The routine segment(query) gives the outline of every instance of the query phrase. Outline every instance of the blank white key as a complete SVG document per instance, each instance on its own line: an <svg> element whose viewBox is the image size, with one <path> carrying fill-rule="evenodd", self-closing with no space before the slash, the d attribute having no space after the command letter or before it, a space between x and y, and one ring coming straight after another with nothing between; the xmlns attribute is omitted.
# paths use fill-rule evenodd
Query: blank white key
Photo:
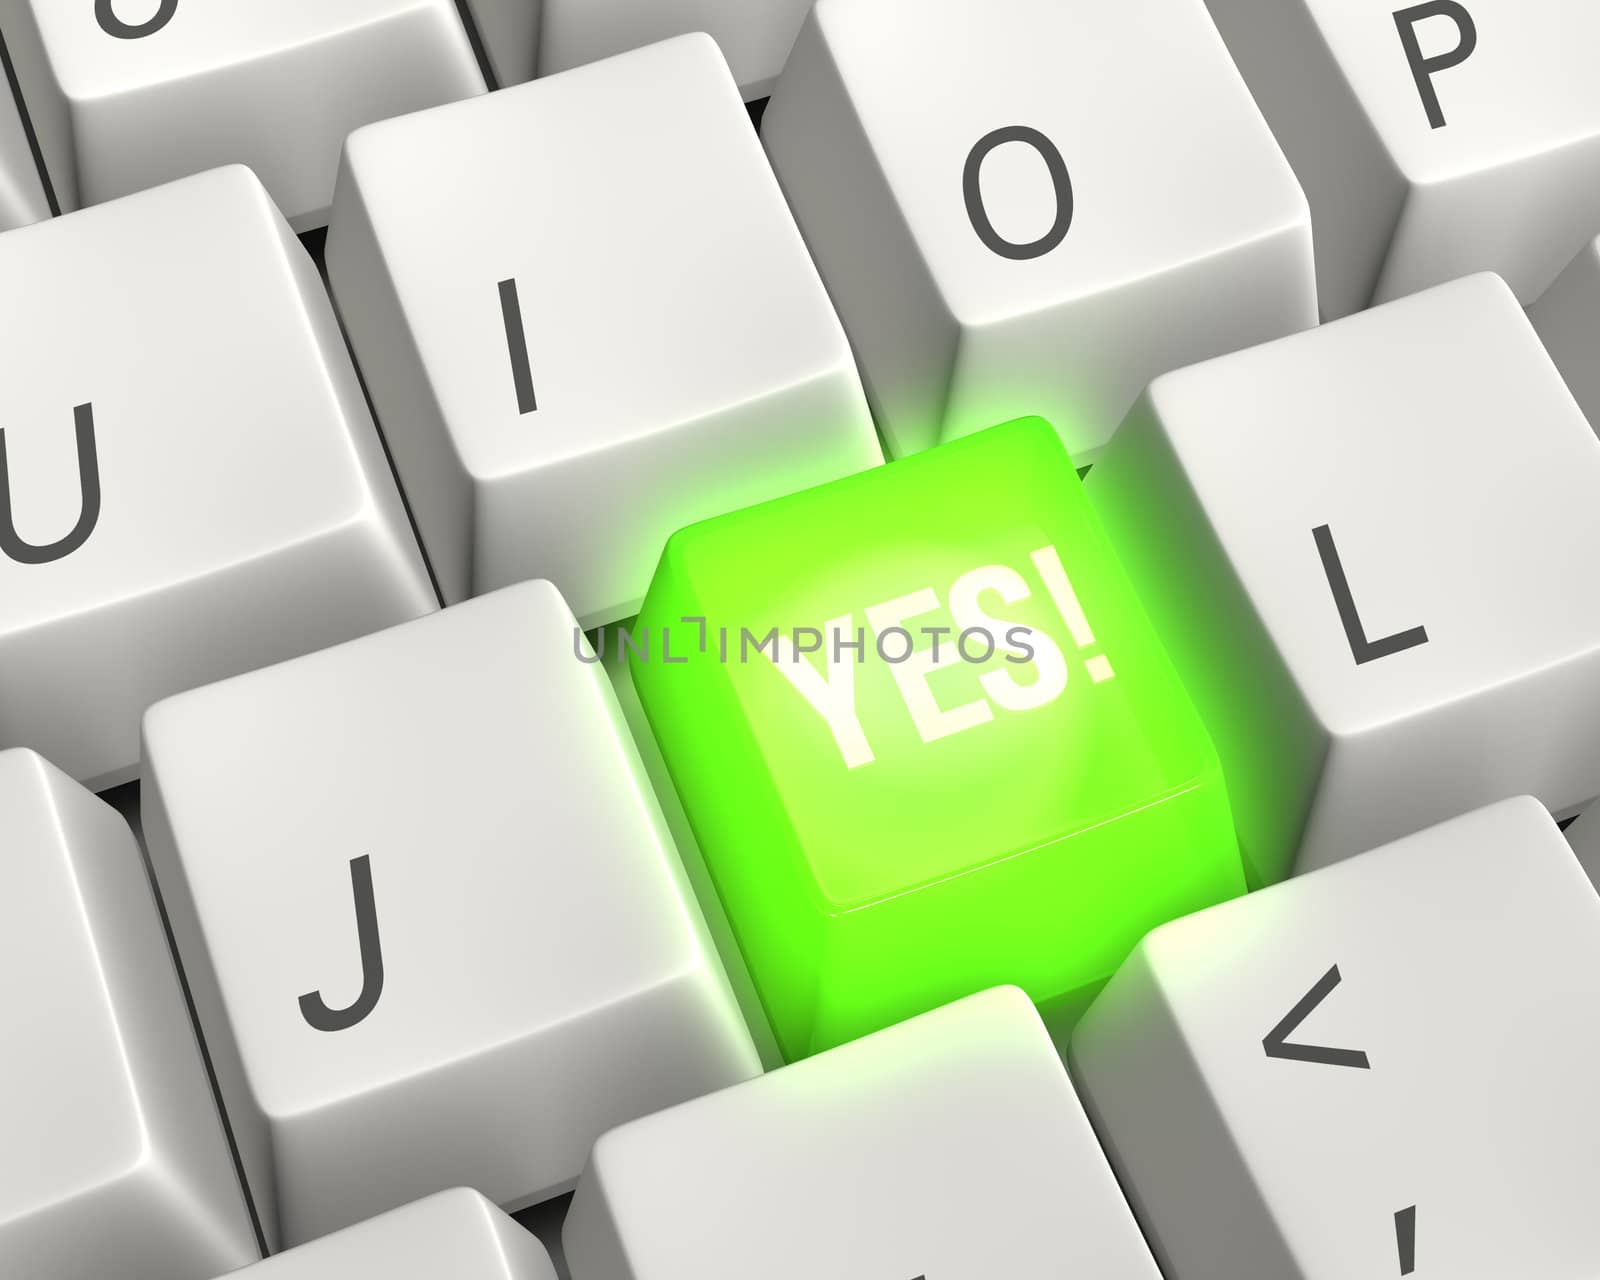
<svg viewBox="0 0 1600 1280"><path fill-rule="evenodd" d="M1595 360L1595 352L1600 349L1600 240L1590 240L1544 294L1527 310L1531 321L1592 427L1600 421L1600 361Z"/></svg>
<svg viewBox="0 0 1600 1280"><path fill-rule="evenodd" d="M575 655L575 622L555 590L546 582L519 585L377 635L157 704L145 720L144 829L268 1240L292 1246L432 1191L465 1184L514 1209L570 1186L596 1136L617 1123L756 1074L759 1064L602 671ZM254 800L265 792L279 799L269 812Z"/></svg>
<svg viewBox="0 0 1600 1280"><path fill-rule="evenodd" d="M1038 1015L1022 991L1006 986L971 997L724 1092L624 1126L601 1138L572 1204L562 1237L574 1280L812 1280L898 1280L993 1276L1019 1280L1080 1276L1104 1280L1160 1280L1154 1264Z"/></svg>
<svg viewBox="0 0 1600 1280"><path fill-rule="evenodd" d="M203 1280L245 1265L260 1255L139 849L122 817L33 752L0 751L0 1001L6 1012L5 1049L0 1055L0 1274L10 1277L116 1276L125 1280Z"/></svg>
<svg viewBox="0 0 1600 1280"><path fill-rule="evenodd" d="M325 222L341 146L346 135L361 124L483 92L484 81L452 0L10 0L0 0L0 17L58 197L65 210L89 205L224 164L243 163L256 171L298 232Z"/></svg>
<svg viewBox="0 0 1600 1280"><path fill-rule="evenodd" d="M1594 1109L1593 1065L1600 1050L1600 903L1546 811L1522 797L1485 808L1339 865L1163 926L1149 935L1097 999L1074 1033L1069 1066L1168 1280L1348 1280L1352 1277L1585 1280L1600 1273L1600 1223L1591 1204L1600 1166L1600 1114Z"/></svg>
<svg viewBox="0 0 1600 1280"><path fill-rule="evenodd" d="M1171 374L1154 382L1087 481L1087 491L1219 748L1247 863L1262 882L1345 857L1493 799L1530 792L1562 814L1600 794L1600 598L1574 589L1600 560L1600 447L1509 290L1498 278L1482 274L1305 333Z"/></svg>
<svg viewBox="0 0 1600 1280"><path fill-rule="evenodd" d="M1089 463L1152 375L1309 326L1317 320L1307 204L1199 0L820 0L803 29L762 124L766 147L850 336L889 452L900 456L1016 417L1037 414L1052 420L1078 463Z"/></svg>
<svg viewBox="0 0 1600 1280"><path fill-rule="evenodd" d="M41 221L50 216L50 206L21 116L4 75L0 73L0 232Z"/></svg>
<svg viewBox="0 0 1600 1280"><path fill-rule="evenodd" d="M1315 226L1319 284L1324 315L1334 317L1469 273L1490 269L1505 277L1525 303L1538 295L1600 224L1600 81L1594 74L1592 51L1600 37L1600 7L1561 0L1208 0L1211 11L1310 198Z"/></svg>
<svg viewBox="0 0 1600 1280"><path fill-rule="evenodd" d="M350 359L312 262L250 172L236 166L0 236L0 344L8 371L0 383L0 746L32 746L97 790L125 780L137 772L139 717L152 702L174 692L312 650L431 611L436 602Z"/></svg>
<svg viewBox="0 0 1600 1280"><path fill-rule="evenodd" d="M349 141L327 248L330 280L447 601L539 576L557 583L587 628L636 613L667 536L684 525L863 469L882 460L848 344L711 40L689 35L528 86L362 130Z"/></svg>
<svg viewBox="0 0 1600 1280"><path fill-rule="evenodd" d="M276 1256L236 1274L238 1280L532 1280L556 1280L556 1273L544 1248L535 1237L474 1190L458 1188L427 1197Z"/></svg>

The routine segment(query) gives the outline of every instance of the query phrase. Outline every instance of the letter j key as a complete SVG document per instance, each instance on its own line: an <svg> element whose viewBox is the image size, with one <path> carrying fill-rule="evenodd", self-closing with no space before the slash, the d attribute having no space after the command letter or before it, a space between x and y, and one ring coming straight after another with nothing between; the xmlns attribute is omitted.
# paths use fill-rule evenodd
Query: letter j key
<svg viewBox="0 0 1600 1280"><path fill-rule="evenodd" d="M1102 982L1151 926L1243 891L1241 865L1216 755L1208 737L1091 514L1068 456L1049 423L1026 418L854 477L689 527L671 538L641 613L631 666L640 697L785 1056L802 1057L994 984L1014 983L1043 1005Z"/></svg>

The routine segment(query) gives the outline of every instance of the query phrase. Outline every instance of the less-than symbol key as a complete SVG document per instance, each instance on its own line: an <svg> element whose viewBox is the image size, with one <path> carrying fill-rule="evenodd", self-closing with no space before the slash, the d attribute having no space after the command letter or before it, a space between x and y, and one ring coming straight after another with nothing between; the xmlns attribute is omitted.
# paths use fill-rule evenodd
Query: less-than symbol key
<svg viewBox="0 0 1600 1280"><path fill-rule="evenodd" d="M1365 1051L1292 1042L1288 1039L1342 981L1338 965L1333 965L1274 1027L1263 1040L1263 1048L1268 1057L1364 1070L1370 1070L1370 1061ZM1395 1212L1394 1225L1401 1276L1414 1274L1415 1265L1415 1227L1416 1205Z"/></svg>
<svg viewBox="0 0 1600 1280"><path fill-rule="evenodd" d="M1338 965L1333 965L1263 1039L1263 1046L1267 1057L1358 1069L1370 1069L1370 1062L1365 1051L1291 1042L1287 1039L1342 981Z"/></svg>

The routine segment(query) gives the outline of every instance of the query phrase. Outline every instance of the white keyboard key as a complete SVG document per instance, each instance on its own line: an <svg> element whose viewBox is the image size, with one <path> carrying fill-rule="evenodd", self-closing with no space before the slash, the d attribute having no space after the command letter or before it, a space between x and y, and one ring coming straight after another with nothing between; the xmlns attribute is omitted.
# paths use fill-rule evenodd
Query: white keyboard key
<svg viewBox="0 0 1600 1280"><path fill-rule="evenodd" d="M169 700L146 717L145 834L269 1242L294 1245L441 1188L467 1184L514 1209L569 1187L596 1136L613 1125L757 1073L760 1067L602 670L574 655L575 622L553 586L525 583L374 636Z"/></svg>
<svg viewBox="0 0 1600 1280"><path fill-rule="evenodd" d="M763 119L764 142L853 343L888 450L898 456L1017 417L1039 414L1054 422L1077 463L1089 463L1152 375L1309 326L1317 319L1307 202L1198 0L818 0Z"/></svg>
<svg viewBox="0 0 1600 1280"><path fill-rule="evenodd" d="M1313 213L1322 309L1331 318L1473 272L1491 270L1505 277L1524 303L1537 296L1600 225L1600 82L1594 75L1592 51L1600 37L1600 7L1566 0L1385 0L1208 0L1213 16L1306 190Z"/></svg>
<svg viewBox="0 0 1600 1280"><path fill-rule="evenodd" d="M1169 1280L1348 1280L1352 1277L1585 1280L1600 1273L1600 1222L1591 1203L1600 1163L1600 1114L1594 1107L1593 1065L1600 1052L1600 902L1543 808L1524 797L1484 808L1340 865L1165 925L1150 934L1097 999L1073 1035L1070 1063L1075 1081Z"/></svg>
<svg viewBox="0 0 1600 1280"><path fill-rule="evenodd" d="M539 576L556 582L587 628L636 613L667 536L686 524L842 476L882 460L848 344L712 41L691 35L528 86L362 130L349 141L327 248L330 281L447 601Z"/></svg>
<svg viewBox="0 0 1600 1280"><path fill-rule="evenodd" d="M475 1191L460 1188L441 1192L288 1251L236 1274L235 1280L556 1280L556 1273L540 1241Z"/></svg>
<svg viewBox="0 0 1600 1280"><path fill-rule="evenodd" d="M478 0L465 0L480 29L492 68L502 85L516 83L585 64L679 35L697 32L709 33L721 48L746 100L767 97L786 60L811 0L541 0Z"/></svg>
<svg viewBox="0 0 1600 1280"><path fill-rule="evenodd" d="M64 210L89 205L225 164L244 163L255 170L298 232L325 222L342 142L350 131L365 123L484 92L482 75L452 0L71 0L0 0L0 17L58 197Z"/></svg>
<svg viewBox="0 0 1600 1280"><path fill-rule="evenodd" d="M575 1280L818 1280L898 1280L988 1276L1027 1280L1081 1275L1099 1280L1159 1280L1159 1275L1049 1037L1025 994L1007 986L973 996L737 1087L622 1127L601 1138L572 1204L562 1238Z"/></svg>
<svg viewBox="0 0 1600 1280"><path fill-rule="evenodd" d="M122 1280L206 1280L259 1258L256 1241L137 842L120 816L31 751L0 751L0 1001L6 1012L5 1050L0 1055L0 1275L24 1278L114 1276Z"/></svg>
<svg viewBox="0 0 1600 1280"><path fill-rule="evenodd" d="M1600 558L1600 448L1508 288L1498 278L1481 274L1312 331L1156 379L1087 480L1088 494L1213 736L1226 773L1245 859L1260 882L1360 852L1487 801L1530 792L1562 814L1600 794L1600 597L1574 589Z"/></svg>
<svg viewBox="0 0 1600 1280"><path fill-rule="evenodd" d="M1600 341L1600 240L1590 240L1544 294L1528 310L1528 315L1546 348L1592 426L1600 423L1600 363L1593 358Z"/></svg>
<svg viewBox="0 0 1600 1280"><path fill-rule="evenodd" d="M51 216L50 206L24 125L5 76L0 73L0 232L41 221ZM5 57L5 46L0 35L0 58Z"/></svg>
<svg viewBox="0 0 1600 1280"><path fill-rule="evenodd" d="M137 774L139 716L160 697L418 616L437 605L341 334L311 261L247 169L232 167L0 236L0 297L23 301L0 310L0 340L8 375L0 381L0 746L32 746L99 790Z"/></svg>

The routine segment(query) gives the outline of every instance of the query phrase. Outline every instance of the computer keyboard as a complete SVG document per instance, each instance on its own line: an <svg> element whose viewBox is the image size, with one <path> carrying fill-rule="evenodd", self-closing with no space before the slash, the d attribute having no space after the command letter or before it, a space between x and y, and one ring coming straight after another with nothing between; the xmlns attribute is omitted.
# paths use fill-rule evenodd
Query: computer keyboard
<svg viewBox="0 0 1600 1280"><path fill-rule="evenodd" d="M1591 69L1600 11L1565 0L277 0L0 0L0 805L0 1000L13 1015L0 1057L0 1280L747 1280L1430 1280L1600 1280L1600 1120L1588 1075L1600 1037L1600 618L1581 589L1600 545L1600 98Z"/></svg>

